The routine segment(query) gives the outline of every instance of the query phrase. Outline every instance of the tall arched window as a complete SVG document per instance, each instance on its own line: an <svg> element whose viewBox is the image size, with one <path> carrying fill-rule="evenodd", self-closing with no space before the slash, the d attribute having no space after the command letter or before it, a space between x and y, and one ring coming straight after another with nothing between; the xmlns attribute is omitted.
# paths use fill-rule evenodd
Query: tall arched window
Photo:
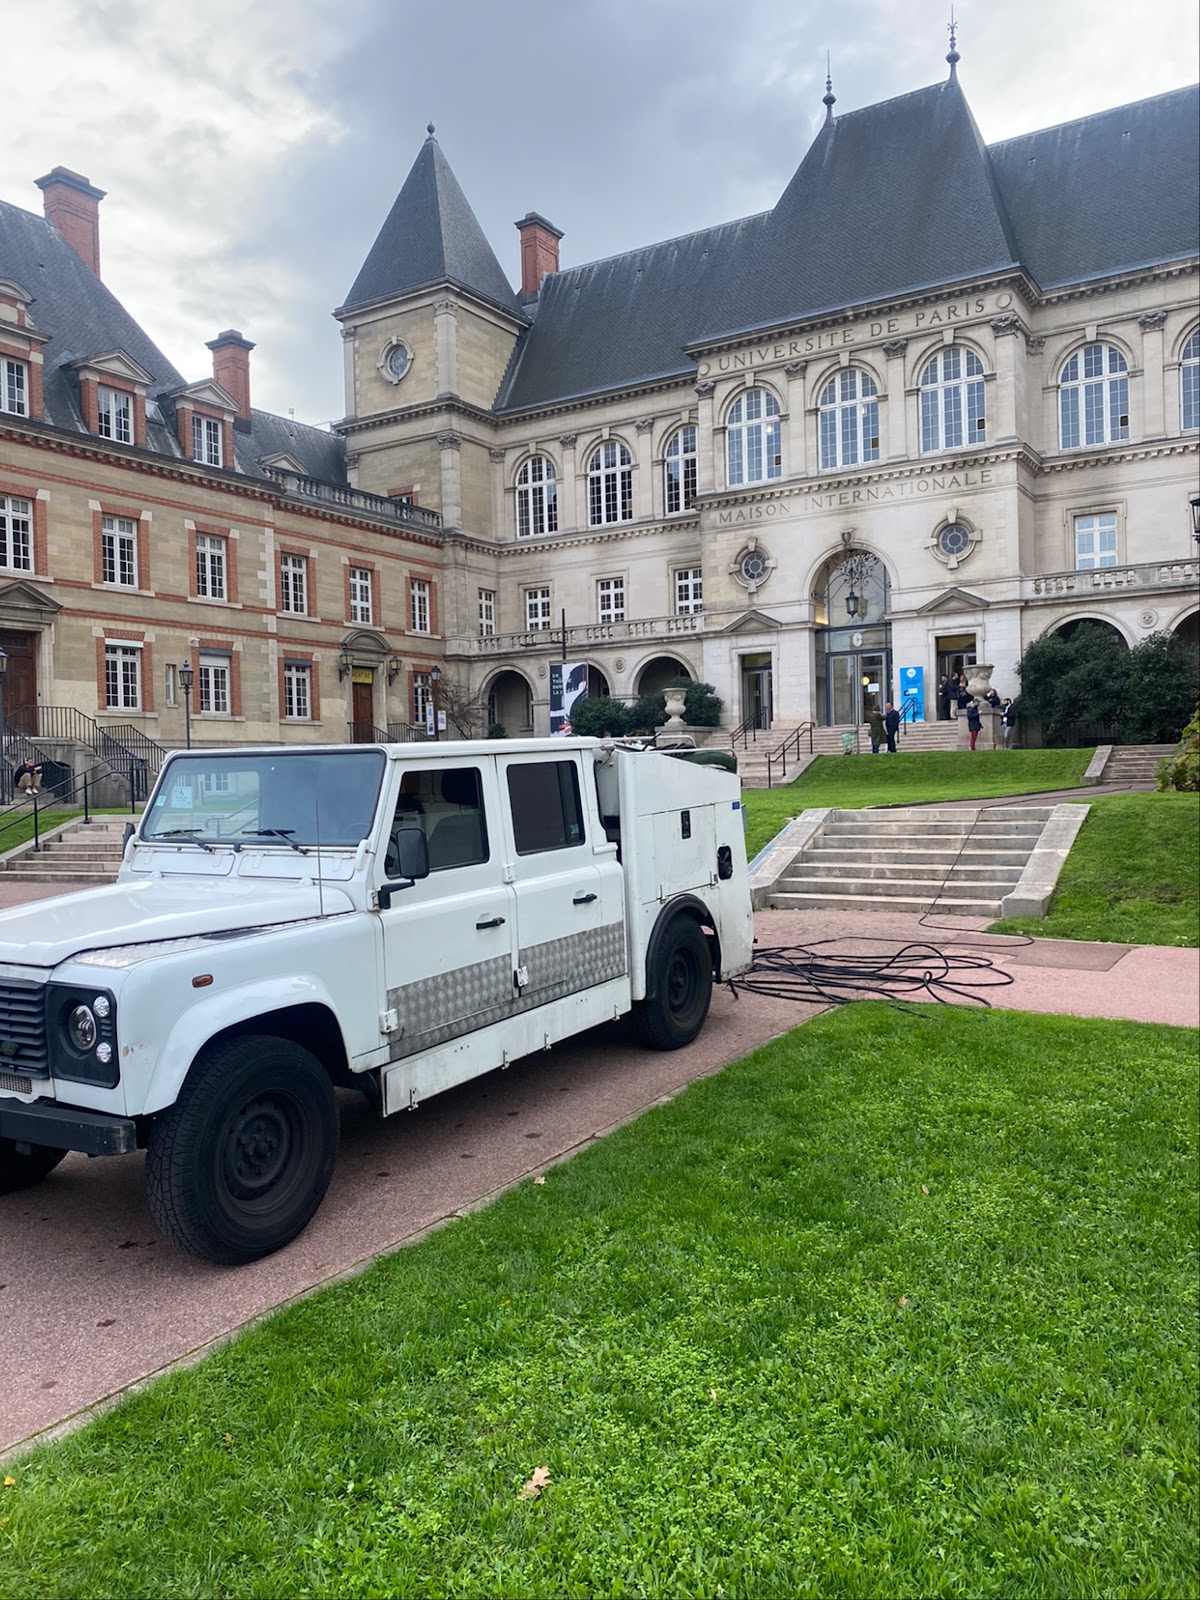
<svg viewBox="0 0 1200 1600"><path fill-rule="evenodd" d="M1194 430L1200 427L1200 328L1196 328L1184 343L1181 353L1181 420L1183 430Z"/></svg>
<svg viewBox="0 0 1200 1600"><path fill-rule="evenodd" d="M664 497L665 513L670 515L694 506L697 489L697 431L695 425L687 425L678 429L671 437L666 447L664 465Z"/></svg>
<svg viewBox="0 0 1200 1600"><path fill-rule="evenodd" d="M928 453L961 448L984 442L986 437L984 368L974 352L962 346L950 345L939 351L925 366L920 376L921 453Z"/></svg>
<svg viewBox="0 0 1200 1600"><path fill-rule="evenodd" d="M876 460L879 456L879 416L876 384L867 373L854 368L847 368L837 373L822 390L818 403L819 413L820 464L822 471Z"/></svg>
<svg viewBox="0 0 1200 1600"><path fill-rule="evenodd" d="M1124 440L1129 437L1128 365L1118 349L1109 344L1093 343L1075 352L1063 367L1060 379L1060 424L1061 448L1069 449Z"/></svg>
<svg viewBox="0 0 1200 1600"><path fill-rule="evenodd" d="M553 463L546 457L535 455L528 459L518 472L516 483L516 529L518 538L540 537L557 532L556 474Z"/></svg>
<svg viewBox="0 0 1200 1600"><path fill-rule="evenodd" d="M589 522L593 527L632 519L632 458L627 448L617 440L607 440L600 444L592 454L588 470Z"/></svg>
<svg viewBox="0 0 1200 1600"><path fill-rule="evenodd" d="M727 468L727 484L732 487L781 477L781 455L779 406L773 395L765 389L751 388L738 397L728 414L726 440Z"/></svg>

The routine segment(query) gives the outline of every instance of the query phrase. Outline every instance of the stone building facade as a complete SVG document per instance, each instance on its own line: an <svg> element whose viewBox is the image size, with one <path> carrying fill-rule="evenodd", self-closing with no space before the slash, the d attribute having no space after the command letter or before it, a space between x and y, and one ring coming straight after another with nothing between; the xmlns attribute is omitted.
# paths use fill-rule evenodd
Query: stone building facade
<svg viewBox="0 0 1200 1600"><path fill-rule="evenodd" d="M1196 91L1180 91L988 148L982 143L959 84L953 51L948 81L839 118L828 91L826 121L774 211L594 264L558 271L558 229L534 212L519 221L524 281L513 293L431 131L338 317L345 341L348 472L374 494L410 493L443 515L445 669L511 733L548 730L549 664L560 657L588 664L591 691L632 697L683 673L716 686L727 722L851 724L870 699L922 699L933 718L939 675L980 660L992 663L1001 693L1017 692L1016 663L1030 641L1088 618L1106 622L1129 644L1165 628L1197 643L1197 549L1191 522L1200 435Z"/></svg>

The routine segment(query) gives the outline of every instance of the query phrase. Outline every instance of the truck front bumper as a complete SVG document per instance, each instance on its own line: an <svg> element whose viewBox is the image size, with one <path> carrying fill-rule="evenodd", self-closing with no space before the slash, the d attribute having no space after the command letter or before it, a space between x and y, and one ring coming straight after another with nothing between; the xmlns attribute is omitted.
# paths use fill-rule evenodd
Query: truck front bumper
<svg viewBox="0 0 1200 1600"><path fill-rule="evenodd" d="M115 1155L134 1150L137 1146L137 1129L133 1119L53 1105L43 1102L25 1103L0 1100L0 1138L55 1149L83 1152L91 1156Z"/></svg>

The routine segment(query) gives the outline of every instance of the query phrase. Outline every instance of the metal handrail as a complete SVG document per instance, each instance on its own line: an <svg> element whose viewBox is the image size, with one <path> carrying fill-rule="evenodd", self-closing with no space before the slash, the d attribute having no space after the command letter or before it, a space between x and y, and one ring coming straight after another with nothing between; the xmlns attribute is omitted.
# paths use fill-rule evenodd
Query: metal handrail
<svg viewBox="0 0 1200 1600"><path fill-rule="evenodd" d="M41 805L39 795L28 796L28 804L16 803L6 808L0 814L10 819L0 824L0 835L12 830L32 816L33 822L33 851L38 854L42 851L40 818L43 811L63 808L81 797L84 823L90 822L92 809L90 793L98 767L92 767L86 771L69 788L56 790L49 806ZM117 774L130 785L130 813L136 816L136 790L135 775L132 768L128 773ZM114 775L109 762L109 771L101 775L106 777Z"/></svg>
<svg viewBox="0 0 1200 1600"><path fill-rule="evenodd" d="M12 714L13 718L33 723L39 737L82 744L104 760L124 777L129 771L134 774L132 779L138 791L136 798L145 799L148 793L151 768L151 758L132 749L114 734L76 707L40 705L23 706ZM146 736L142 736L155 752L161 752L160 766L167 752ZM124 729L132 725L116 725Z"/></svg>
<svg viewBox="0 0 1200 1600"><path fill-rule="evenodd" d="M142 730L131 724L117 724L103 729L105 735L145 761L151 772L157 774L170 752Z"/></svg>
<svg viewBox="0 0 1200 1600"><path fill-rule="evenodd" d="M801 753L800 748L801 739L807 733L809 754L814 754L814 739L815 724L811 721L803 722L787 736L776 750L767 754L767 788L773 787L774 764L780 763L780 777L786 777L787 767L787 756L793 745L795 746L794 755L798 759Z"/></svg>
<svg viewBox="0 0 1200 1600"><path fill-rule="evenodd" d="M731 748L736 750L740 738L743 748L748 748L751 738L756 743L759 730L759 712L755 711L750 713L734 731L731 736Z"/></svg>
<svg viewBox="0 0 1200 1600"><path fill-rule="evenodd" d="M421 725L395 722L387 724L386 737L386 742L393 743L426 742L430 737L425 726Z"/></svg>

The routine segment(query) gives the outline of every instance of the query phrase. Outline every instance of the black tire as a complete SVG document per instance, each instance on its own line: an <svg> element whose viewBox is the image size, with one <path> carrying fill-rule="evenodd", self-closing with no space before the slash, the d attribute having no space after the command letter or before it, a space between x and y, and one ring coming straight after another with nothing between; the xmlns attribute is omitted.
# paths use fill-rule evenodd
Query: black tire
<svg viewBox="0 0 1200 1600"><path fill-rule="evenodd" d="M216 1264L233 1265L255 1260L281 1249L301 1232L318 1208L331 1178L338 1143L338 1116L332 1085L315 1056L293 1042L265 1036L247 1036L213 1047L195 1063L176 1103L154 1120L149 1135L146 1171L147 1195L152 1216L160 1232L189 1252Z"/></svg>
<svg viewBox="0 0 1200 1600"><path fill-rule="evenodd" d="M17 1150L15 1141L0 1137L0 1194L13 1193L38 1183L60 1164L67 1154L66 1150L34 1145L28 1154Z"/></svg>
<svg viewBox="0 0 1200 1600"><path fill-rule="evenodd" d="M678 916L668 927L654 959L655 971L648 975L652 995L633 1006L632 1018L635 1034L641 1043L660 1050L678 1049L690 1043L698 1036L707 1016L712 995L713 965L708 940L697 923L690 917Z"/></svg>

